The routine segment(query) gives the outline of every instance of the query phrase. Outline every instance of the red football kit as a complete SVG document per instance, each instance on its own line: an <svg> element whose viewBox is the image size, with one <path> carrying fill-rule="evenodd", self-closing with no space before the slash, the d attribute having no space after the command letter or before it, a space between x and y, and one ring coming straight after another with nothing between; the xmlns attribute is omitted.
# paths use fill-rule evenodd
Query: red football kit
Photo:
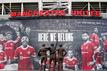
<svg viewBox="0 0 107 71"><path fill-rule="evenodd" d="M94 45L93 46L92 42L88 41L84 43L81 45L82 61L82 69L85 70L92 70L93 66L90 66L89 63L92 62L93 62L93 60L94 48L93 49Z"/></svg>
<svg viewBox="0 0 107 71"><path fill-rule="evenodd" d="M26 48L23 48L23 46L21 46L16 49L14 57L18 58L17 57L19 58L18 67L18 71L23 71L21 70L29 71L27 70L33 71L33 66L32 62L30 58L32 57L36 57L36 53L34 48L28 45Z"/></svg>
<svg viewBox="0 0 107 71"><path fill-rule="evenodd" d="M99 44L99 36L97 34L93 33L90 35L90 39L96 48L98 48Z"/></svg>
<svg viewBox="0 0 107 71"><path fill-rule="evenodd" d="M99 39L100 40L98 35L94 33L90 35L90 39L93 44L94 44L94 47L96 50L99 46L99 41L100 43ZM101 63L101 55L100 57L101 53L99 52L95 53L96 64L97 63Z"/></svg>
<svg viewBox="0 0 107 71"><path fill-rule="evenodd" d="M6 56L6 55L4 51L3 51L1 52L0 53L0 62L5 60ZM4 63L0 63L0 69L4 69L5 63L3 62Z"/></svg>
<svg viewBox="0 0 107 71"><path fill-rule="evenodd" d="M16 47L17 42L19 41L20 37L16 37L18 38L14 41L13 40L9 40L4 43L4 49L7 56L7 59L13 60L14 56L14 52Z"/></svg>
<svg viewBox="0 0 107 71"><path fill-rule="evenodd" d="M75 70L75 65L79 64L78 63L78 62L77 58L73 57L72 58L66 57L65 56L64 61L65 67Z"/></svg>
<svg viewBox="0 0 107 71"><path fill-rule="evenodd" d="M99 51L97 52L96 52L95 56L96 60L96 64L102 64L102 59L101 52Z"/></svg>

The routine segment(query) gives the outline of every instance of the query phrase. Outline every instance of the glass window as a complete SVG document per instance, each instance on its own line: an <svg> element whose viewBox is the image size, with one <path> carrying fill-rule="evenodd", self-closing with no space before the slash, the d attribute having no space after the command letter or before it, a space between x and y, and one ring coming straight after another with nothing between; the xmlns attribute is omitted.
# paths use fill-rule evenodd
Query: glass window
<svg viewBox="0 0 107 71"><path fill-rule="evenodd" d="M88 3L84 2L73 2L72 5L72 9L75 10L88 10Z"/></svg>
<svg viewBox="0 0 107 71"><path fill-rule="evenodd" d="M24 11L29 10L38 10L38 3L25 3L23 4L24 8Z"/></svg>
<svg viewBox="0 0 107 71"><path fill-rule="evenodd" d="M11 10L17 12L21 12L21 3L12 3L11 6Z"/></svg>
<svg viewBox="0 0 107 71"><path fill-rule="evenodd" d="M107 13L107 1L106 3L104 2L102 3L101 4L101 12L103 13Z"/></svg>
<svg viewBox="0 0 107 71"><path fill-rule="evenodd" d="M64 10L67 15L68 11L68 2L44 2L43 5L43 10Z"/></svg>
<svg viewBox="0 0 107 71"><path fill-rule="evenodd" d="M7 3L5 4L4 5L4 14L9 14L11 12L10 5L11 4Z"/></svg>
<svg viewBox="0 0 107 71"><path fill-rule="evenodd" d="M100 10L99 7L99 3L97 2L94 2L90 3L91 7L90 6L91 10Z"/></svg>

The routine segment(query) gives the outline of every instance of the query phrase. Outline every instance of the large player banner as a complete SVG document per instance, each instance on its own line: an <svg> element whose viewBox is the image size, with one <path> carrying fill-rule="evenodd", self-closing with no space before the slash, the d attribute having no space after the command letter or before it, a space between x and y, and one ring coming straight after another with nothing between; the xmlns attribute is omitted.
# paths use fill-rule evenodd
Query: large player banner
<svg viewBox="0 0 107 71"><path fill-rule="evenodd" d="M69 50L73 51L74 56L76 57L79 62L78 63L78 69L81 69L82 56L81 53L81 45L83 44L82 35L83 33L87 33L89 35L93 33L94 32L94 28L98 28L98 34L96 34L100 37L98 38L102 38L103 35L107 35L107 20L105 19L56 19L58 18L54 19L48 19L44 18L46 19L31 19L15 20L1 20L0 23L0 35L6 36L4 35L8 32L12 32L12 35L13 39L11 40L16 40L17 36L16 30L17 31L21 32L20 33L20 37L27 36L28 36L29 40L29 45L35 48L36 55L38 60L40 60L40 56L39 58L38 53L39 50L42 46L44 44L47 46L45 47L49 47L52 45L50 44L55 44L55 46L57 42L57 44L56 48L60 46L58 45L62 45L68 53ZM37 66L38 62L33 64L34 65L34 69L39 69L40 66L38 64L38 68ZM18 43L16 46L15 44L16 48L20 46L22 44L20 39ZM2 39L0 36L0 40ZM99 43L100 44L102 41ZM102 43L101 46L102 48Z"/></svg>

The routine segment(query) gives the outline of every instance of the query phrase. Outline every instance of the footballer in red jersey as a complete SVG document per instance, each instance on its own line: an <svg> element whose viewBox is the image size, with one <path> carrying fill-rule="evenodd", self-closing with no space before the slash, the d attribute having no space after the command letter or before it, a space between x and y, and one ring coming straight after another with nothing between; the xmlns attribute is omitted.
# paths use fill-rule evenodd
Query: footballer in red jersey
<svg viewBox="0 0 107 71"><path fill-rule="evenodd" d="M21 40L22 45L15 50L14 59L19 59L18 64L18 71L33 71L33 67L34 69L31 59L31 57L35 58L36 57L36 53L34 48L33 47L28 45L29 40L27 36L23 36Z"/></svg>
<svg viewBox="0 0 107 71"><path fill-rule="evenodd" d="M102 60L101 51L97 52L95 52L102 48L98 47L100 46L100 39L98 35L98 28L94 28L94 33L91 34L90 37L91 42L94 44L94 50L95 48L94 53L94 54L96 61L97 66L100 64L101 66L102 63L102 61L101 58ZM97 67L97 68L98 68L99 67Z"/></svg>
<svg viewBox="0 0 107 71"><path fill-rule="evenodd" d="M102 56L101 47L100 47L96 49L94 53L94 57L96 61L95 66L96 64L96 70L102 70Z"/></svg>
<svg viewBox="0 0 107 71"><path fill-rule="evenodd" d="M100 39L98 35L98 28L94 28L94 33L91 34L90 37L91 42L94 44L94 48L97 49L99 45Z"/></svg>
<svg viewBox="0 0 107 71"><path fill-rule="evenodd" d="M14 56L14 52L16 47L17 42L20 40L20 36L18 34L18 38L17 36L16 40L12 40L12 32L7 32L6 35L6 42L4 44L4 49L7 56L8 61L9 63L13 60Z"/></svg>
<svg viewBox="0 0 107 71"><path fill-rule="evenodd" d="M95 62L95 60L93 56L94 52L94 48L93 50L94 45L92 43L89 39L89 37L87 33L83 33L85 34L82 34L82 39L85 41L81 46L82 60L82 70L85 70L83 71L88 70L92 70L94 66L93 66Z"/></svg>
<svg viewBox="0 0 107 71"><path fill-rule="evenodd" d="M64 57L63 67L64 65L64 70L69 69L71 69L77 71L78 69L78 61L76 57L74 56L72 51L70 50L69 49L68 54L66 57Z"/></svg>
<svg viewBox="0 0 107 71"><path fill-rule="evenodd" d="M7 61L7 57L4 51L3 50L3 46L4 45L0 44L0 69L4 69L5 63Z"/></svg>

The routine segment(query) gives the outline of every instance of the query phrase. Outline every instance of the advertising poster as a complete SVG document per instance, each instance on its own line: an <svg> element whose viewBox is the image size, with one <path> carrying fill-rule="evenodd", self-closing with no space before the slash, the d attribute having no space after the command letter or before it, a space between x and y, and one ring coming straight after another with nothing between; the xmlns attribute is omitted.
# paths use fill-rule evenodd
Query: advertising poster
<svg viewBox="0 0 107 71"><path fill-rule="evenodd" d="M80 9L78 5L78 10L76 9L75 4L82 4L82 2L80 1L66 1L64 0L64 2L60 1L56 2L40 2L41 0L34 3L38 3L38 6L44 6L45 6L43 10L41 7L37 7L39 8L34 10L32 9L34 8L29 6L33 6L34 2L32 0L32 3L27 5L26 1L22 1L24 2L20 4L20 2L20 1L12 2L14 3L9 3L10 2L3 0L5 1L0 2L0 7L1 5L0 12L0 71L106 71L107 69L107 21L105 12L107 11L105 7L106 6L106 2L101 2L96 1L94 7L93 5L93 1L85 2L83 2L88 4L84 7L84 4L82 7L84 8ZM68 9L65 8L66 4L68 4ZM21 10L19 10L19 4L18 6L19 3L21 8ZM98 9L96 9L98 4L99 5ZM101 9L100 7L100 2L102 7ZM11 8L11 12L8 12L10 9ZM71 8L72 3L73 4L72 8L71 10ZM66 2L70 2L71 6L70 4ZM12 7L8 7L8 4L10 6ZM26 10L24 8L25 6ZM12 8L14 7L15 9ZM58 8L61 7L60 9ZM95 11L94 9L95 6Z"/></svg>

